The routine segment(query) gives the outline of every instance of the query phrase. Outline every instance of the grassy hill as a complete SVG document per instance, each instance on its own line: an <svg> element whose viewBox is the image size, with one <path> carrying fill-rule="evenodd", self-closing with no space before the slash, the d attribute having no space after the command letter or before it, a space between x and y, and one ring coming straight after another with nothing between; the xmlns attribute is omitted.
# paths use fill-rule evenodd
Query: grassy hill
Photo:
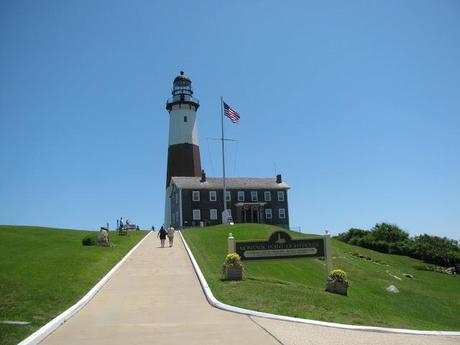
<svg viewBox="0 0 460 345"><path fill-rule="evenodd" d="M351 283L348 297L325 292L326 278L325 264L322 260L310 258L280 259L245 261L245 280L238 282L222 281L222 264L226 254L228 233L232 232L237 240L258 239L267 239L272 232L279 229L270 225L249 224L185 229L183 234L197 261L215 297L225 303L245 308L278 314L333 322L386 327L432 330L460 330L460 277L419 270L424 265L421 261L406 257L386 254L346 244L332 239L334 268L340 268L345 270ZM384 290L390 285L394 285L401 291L397 295ZM307 235L290 232L293 237L303 237ZM405 278L404 273L412 274L416 279ZM356 253L369 257L371 260L359 258Z"/></svg>
<svg viewBox="0 0 460 345"><path fill-rule="evenodd" d="M17 343L79 300L85 294L147 233L145 232L133 232L128 236L119 236L111 234L110 238L116 246L107 248L93 246L89 247L82 246L81 241L85 236L95 232L20 226L0 226L0 321L10 320L32 322L28 325L16 325L0 324L0 344L13 344Z"/></svg>

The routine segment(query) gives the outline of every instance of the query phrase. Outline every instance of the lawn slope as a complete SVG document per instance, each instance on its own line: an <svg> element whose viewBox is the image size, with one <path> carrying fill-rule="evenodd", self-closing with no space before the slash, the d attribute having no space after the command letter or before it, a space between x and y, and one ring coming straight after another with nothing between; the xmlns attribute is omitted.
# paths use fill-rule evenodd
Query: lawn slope
<svg viewBox="0 0 460 345"><path fill-rule="evenodd" d="M0 226L0 321L8 320L32 322L25 326L0 324L0 344L16 344L27 336L75 303L91 289L139 240L146 235L146 232L133 232L128 236L118 236L112 233L110 238L116 246L110 248L96 247L84 247L81 243L82 238L93 232L85 231L17 226Z"/></svg>
<svg viewBox="0 0 460 345"><path fill-rule="evenodd" d="M272 232L279 229L270 225L249 224L185 229L183 234L197 261L215 297L225 303L245 308L278 314L333 322L386 327L432 330L460 330L460 277L419 270L423 263L411 258L381 253L332 240L334 267L344 269L348 274L351 284L348 297L327 293L325 291L326 274L324 261L310 258L260 260L244 262L245 272L245 280L240 282L230 282L222 281L222 263L226 254L228 233L232 232L237 240L258 239L267 239ZM394 285L401 291L397 294L389 293L384 289L390 285ZM362 259L351 254L358 253L369 257L373 260ZM416 279L405 278L404 273L412 274ZM290 232L293 237L302 237L306 235Z"/></svg>

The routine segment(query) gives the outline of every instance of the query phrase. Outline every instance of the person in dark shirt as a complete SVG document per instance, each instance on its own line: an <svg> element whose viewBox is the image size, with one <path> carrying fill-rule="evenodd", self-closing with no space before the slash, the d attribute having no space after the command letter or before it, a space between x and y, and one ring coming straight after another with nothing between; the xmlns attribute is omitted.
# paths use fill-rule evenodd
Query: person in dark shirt
<svg viewBox="0 0 460 345"><path fill-rule="evenodd" d="M159 236L161 243L161 248L164 248L165 241L167 233L165 229L164 230L164 226L161 226L161 228L157 235L158 238Z"/></svg>

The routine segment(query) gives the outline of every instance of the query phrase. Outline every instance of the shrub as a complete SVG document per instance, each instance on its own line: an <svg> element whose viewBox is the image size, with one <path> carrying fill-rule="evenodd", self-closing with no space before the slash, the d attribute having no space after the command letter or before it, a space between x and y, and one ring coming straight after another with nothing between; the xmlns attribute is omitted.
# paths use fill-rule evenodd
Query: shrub
<svg viewBox="0 0 460 345"><path fill-rule="evenodd" d="M329 273L329 277L333 280L334 280L342 282L348 281L347 280L346 272L340 269L334 269Z"/></svg>
<svg viewBox="0 0 460 345"><path fill-rule="evenodd" d="M96 245L96 240L97 240L95 236L93 235L88 235L82 239L82 245L85 246L92 246Z"/></svg>
<svg viewBox="0 0 460 345"><path fill-rule="evenodd" d="M402 242L408 240L409 234L401 229L397 226L392 224L383 223L377 224L370 230L372 233L376 241L383 241L389 243L393 243Z"/></svg>
<svg viewBox="0 0 460 345"><path fill-rule="evenodd" d="M446 266L450 267L460 263L460 251L459 242L445 237L432 236L425 234L411 238L408 233L402 230L395 225L384 223L377 224L369 231L353 228L344 233L338 234L338 239L350 244L387 253L399 255L406 255L432 264Z"/></svg>
<svg viewBox="0 0 460 345"><path fill-rule="evenodd" d="M347 231L347 232L339 234L338 237L341 240L345 242L349 242L351 240L357 239L362 237L366 235L368 232L368 231L356 228L352 228Z"/></svg>

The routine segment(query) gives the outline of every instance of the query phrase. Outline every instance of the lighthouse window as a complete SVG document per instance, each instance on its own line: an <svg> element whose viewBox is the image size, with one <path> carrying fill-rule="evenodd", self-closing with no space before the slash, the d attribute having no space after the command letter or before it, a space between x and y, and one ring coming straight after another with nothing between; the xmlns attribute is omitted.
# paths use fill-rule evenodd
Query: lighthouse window
<svg viewBox="0 0 460 345"><path fill-rule="evenodd" d="M187 122L188 118L187 120L187 116L184 116L184 122Z"/></svg>
<svg viewBox="0 0 460 345"><path fill-rule="evenodd" d="M200 201L200 191L193 191L192 194L192 201Z"/></svg>

